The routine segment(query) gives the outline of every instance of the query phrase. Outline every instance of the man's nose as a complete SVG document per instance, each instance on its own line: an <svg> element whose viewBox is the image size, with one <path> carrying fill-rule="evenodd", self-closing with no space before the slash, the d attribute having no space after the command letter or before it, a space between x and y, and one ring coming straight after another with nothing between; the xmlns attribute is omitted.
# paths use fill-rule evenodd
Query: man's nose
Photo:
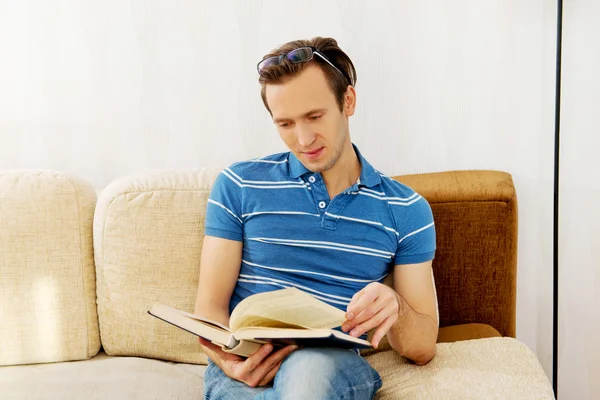
<svg viewBox="0 0 600 400"><path fill-rule="evenodd" d="M317 135L313 130L308 124L297 124L297 138L299 145L304 148L308 148L315 140Z"/></svg>

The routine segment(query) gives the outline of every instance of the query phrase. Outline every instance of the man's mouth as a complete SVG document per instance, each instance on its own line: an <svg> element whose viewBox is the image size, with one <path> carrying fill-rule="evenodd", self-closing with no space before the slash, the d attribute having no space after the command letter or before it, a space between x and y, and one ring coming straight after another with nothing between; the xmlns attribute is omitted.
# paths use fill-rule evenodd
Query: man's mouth
<svg viewBox="0 0 600 400"><path fill-rule="evenodd" d="M304 154L307 158L312 159L316 158L321 154L324 147L321 147L310 151L304 152Z"/></svg>

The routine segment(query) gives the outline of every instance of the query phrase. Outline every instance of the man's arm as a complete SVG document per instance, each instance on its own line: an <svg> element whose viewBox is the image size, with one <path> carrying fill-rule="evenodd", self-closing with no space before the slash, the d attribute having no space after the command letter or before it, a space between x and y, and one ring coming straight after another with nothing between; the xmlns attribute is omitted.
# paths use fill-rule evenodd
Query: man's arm
<svg viewBox="0 0 600 400"><path fill-rule="evenodd" d="M195 313L229 326L229 304L240 270L242 255L242 242L209 236L205 236L202 249L200 273L197 296L195 304Z"/></svg>
<svg viewBox="0 0 600 400"><path fill-rule="evenodd" d="M403 265L395 265L394 270L394 287L398 297L398 318L391 327L387 334L390 346L401 355L412 360L416 363L421 365L427 363L435 356L438 331L437 301L432 272L432 261L426 263Z"/></svg>
<svg viewBox="0 0 600 400"><path fill-rule="evenodd" d="M209 236L205 236L202 249L199 284L197 297L195 305L195 313L229 326L229 302L237 281L241 265L243 242ZM204 351L211 359L229 377L243 382L252 387L265 385L272 381L285 357L298 347L295 346L287 346L273 353L272 344L265 344L247 359L225 352L217 346L204 339L200 338L200 343Z"/></svg>
<svg viewBox="0 0 600 400"><path fill-rule="evenodd" d="M375 348L386 333L391 346L398 353L420 365L428 363L435 356L438 329L437 302L431 266L432 261L416 264L396 265L394 269L394 290L385 285L378 283L371 283L354 295L348 307L346 316L347 320L341 327L344 332L350 331L351 336L359 336L372 329L376 329L372 339Z"/></svg>

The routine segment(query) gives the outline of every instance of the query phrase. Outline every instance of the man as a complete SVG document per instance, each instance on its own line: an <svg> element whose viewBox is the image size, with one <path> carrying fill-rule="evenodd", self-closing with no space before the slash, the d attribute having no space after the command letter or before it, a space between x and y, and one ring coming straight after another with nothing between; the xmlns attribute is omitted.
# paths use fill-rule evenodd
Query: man
<svg viewBox="0 0 600 400"><path fill-rule="evenodd" d="M350 59L331 38L315 38L308 41L292 41L269 53L258 65L262 99L290 152L237 163L222 171L214 185L208 204L196 312L227 325L231 310L247 295L288 287L297 287L345 311L346 319L341 329L353 336L362 336L373 329L372 343L376 348L386 334L392 349L418 364L425 364L434 358L438 327L437 304L431 266L435 248L435 231L430 207L426 200L409 188L381 174L370 165L351 142L348 121L356 106L356 72ZM247 360L227 353L201 338L201 346L211 360L205 375L205 396L211 399L248 398L299 399L372 398L382 383L376 371L356 351L328 348L313 349L290 346L274 351L272 345L265 344ZM382 284L383 278L392 272L394 280L394 289Z"/></svg>

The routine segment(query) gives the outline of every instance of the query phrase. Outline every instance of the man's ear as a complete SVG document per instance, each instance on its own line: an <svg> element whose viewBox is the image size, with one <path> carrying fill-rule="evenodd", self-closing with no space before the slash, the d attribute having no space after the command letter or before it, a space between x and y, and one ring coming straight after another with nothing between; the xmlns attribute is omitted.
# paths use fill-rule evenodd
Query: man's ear
<svg viewBox="0 0 600 400"><path fill-rule="evenodd" d="M355 111L356 105L356 92L354 87L349 85L344 96L344 112L347 117L349 117L353 115Z"/></svg>

